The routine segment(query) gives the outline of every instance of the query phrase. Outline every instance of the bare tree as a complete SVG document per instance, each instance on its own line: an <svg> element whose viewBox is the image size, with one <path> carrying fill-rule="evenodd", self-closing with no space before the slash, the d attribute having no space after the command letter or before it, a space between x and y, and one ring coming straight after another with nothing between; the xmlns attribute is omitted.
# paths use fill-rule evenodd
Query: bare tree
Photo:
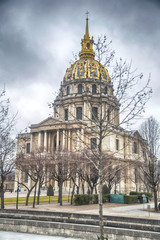
<svg viewBox="0 0 160 240"><path fill-rule="evenodd" d="M1 209L4 209L4 190L5 192L4 186L5 180L7 175L11 173L14 169L15 165L15 139L12 138L13 130L15 125L16 115L14 116L10 116L9 109L10 104L8 99L5 98L5 90L2 90L0 94L0 184L1 204Z"/></svg>
<svg viewBox="0 0 160 240"><path fill-rule="evenodd" d="M140 127L140 132L142 136L146 141L148 145L148 147L147 148L143 146L143 152L145 160L145 163L140 166L141 171L143 175L142 176L142 180L147 183L151 190L153 191L154 195L154 205L155 211L158 211L157 193L160 180L160 173L158 167L158 163L157 159L159 155L159 151L160 129L159 124L154 117L149 117Z"/></svg>
<svg viewBox="0 0 160 240"><path fill-rule="evenodd" d="M51 158L45 154L43 154L40 150L36 152L31 152L30 154L26 154L20 153L17 155L16 166L16 168L22 172L22 175L27 175L32 181L31 187L26 187L26 183L25 185L24 182L23 176L19 183L27 188L28 192L26 199L26 205L28 205L28 201L30 194L31 193L33 189L35 189L34 196L33 207L35 207L36 190L38 186L38 189L37 204L39 204L40 192L40 190L43 184L47 182L47 180L45 180L47 176L47 170L50 163L51 162L49 162Z"/></svg>

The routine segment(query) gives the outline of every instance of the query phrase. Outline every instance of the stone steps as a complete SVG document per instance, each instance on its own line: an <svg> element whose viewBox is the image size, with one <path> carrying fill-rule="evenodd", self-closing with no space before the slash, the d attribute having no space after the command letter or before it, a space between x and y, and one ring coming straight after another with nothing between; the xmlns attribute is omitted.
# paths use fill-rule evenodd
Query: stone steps
<svg viewBox="0 0 160 240"><path fill-rule="evenodd" d="M0 213L0 218L17 219L22 219L26 220L52 222L63 223L78 224L85 225L98 226L99 224L98 216L96 215L82 214L51 212L27 211L19 210L1 210ZM130 229L143 231L160 232L160 220L150 219L134 218L122 217L108 216L104 216L104 226L113 228L117 228Z"/></svg>

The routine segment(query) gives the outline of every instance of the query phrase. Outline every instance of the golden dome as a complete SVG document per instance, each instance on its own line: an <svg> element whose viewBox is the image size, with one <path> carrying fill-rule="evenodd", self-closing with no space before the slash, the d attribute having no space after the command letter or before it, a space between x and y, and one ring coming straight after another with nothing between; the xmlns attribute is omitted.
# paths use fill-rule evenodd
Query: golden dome
<svg viewBox="0 0 160 240"><path fill-rule="evenodd" d="M86 29L84 37L81 41L81 51L79 54L80 59L73 64L68 68L67 69L64 78L64 82L72 81L82 79L97 79L97 80L101 78L101 80L105 81L110 82L110 78L107 70L104 66L94 59L95 55L94 51L93 50L93 36L91 40L89 35L88 20L88 16L87 14L86 23Z"/></svg>
<svg viewBox="0 0 160 240"><path fill-rule="evenodd" d="M73 64L68 68L67 69L65 74L64 79L65 82L70 81L72 81L80 79L100 79L100 73L101 75L101 80L105 81L110 82L110 78L107 70L104 66L94 59L88 58L84 59L80 59Z"/></svg>

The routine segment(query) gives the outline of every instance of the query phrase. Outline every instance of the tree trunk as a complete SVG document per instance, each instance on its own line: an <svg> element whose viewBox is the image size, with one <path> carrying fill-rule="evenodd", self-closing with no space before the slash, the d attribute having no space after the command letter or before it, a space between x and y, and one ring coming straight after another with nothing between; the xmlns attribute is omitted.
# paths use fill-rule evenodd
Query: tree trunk
<svg viewBox="0 0 160 240"><path fill-rule="evenodd" d="M71 201L71 206L73 203L73 199L75 188L75 183L72 190Z"/></svg>
<svg viewBox="0 0 160 240"><path fill-rule="evenodd" d="M18 204L19 192L19 183L18 185L17 192L16 205L16 210L18 210Z"/></svg>
<svg viewBox="0 0 160 240"><path fill-rule="evenodd" d="M4 209L4 180L2 175L1 177L1 183L0 187L1 201L1 209Z"/></svg>
<svg viewBox="0 0 160 240"><path fill-rule="evenodd" d="M32 191L35 186L36 185L32 186L30 190L29 189L26 197L26 201L25 205L28 206L28 203L30 195Z"/></svg>
<svg viewBox="0 0 160 240"><path fill-rule="evenodd" d="M4 209L4 190L1 188L0 192L1 196L1 209Z"/></svg>
<svg viewBox="0 0 160 240"><path fill-rule="evenodd" d="M155 186L154 191L154 206L156 213L158 211L158 207L157 194L157 188Z"/></svg>
<svg viewBox="0 0 160 240"><path fill-rule="evenodd" d="M101 157L100 155L99 162L99 218L100 234L100 240L104 240L104 236L103 225L103 208L102 193L102 184L103 186L102 179L102 162Z"/></svg>
<svg viewBox="0 0 160 240"><path fill-rule="evenodd" d="M61 179L60 178L59 185L59 202L62 207L62 187L63 183Z"/></svg>
<svg viewBox="0 0 160 240"><path fill-rule="evenodd" d="M37 182L35 185L34 195L33 204L33 208L35 208L36 195Z"/></svg>
<svg viewBox="0 0 160 240"><path fill-rule="evenodd" d="M37 205L39 205L40 196L41 190L41 184L39 182L38 190L37 201Z"/></svg>

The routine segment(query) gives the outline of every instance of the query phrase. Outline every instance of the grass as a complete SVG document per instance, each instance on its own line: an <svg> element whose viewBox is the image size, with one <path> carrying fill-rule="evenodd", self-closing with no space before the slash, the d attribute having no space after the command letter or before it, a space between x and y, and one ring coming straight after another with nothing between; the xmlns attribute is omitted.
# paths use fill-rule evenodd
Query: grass
<svg viewBox="0 0 160 240"><path fill-rule="evenodd" d="M7 205L12 204L16 204L16 197L12 197L14 198L5 198L4 200L4 204ZM47 196L40 196L40 203L48 203L49 201L49 197ZM18 203L21 204L25 204L26 200L26 197L19 197L18 199ZM50 198L50 202L58 202L58 196L51 196ZM29 199L28 203L30 204L33 203L33 198L35 197L31 196ZM62 201L68 201L68 196L63 196L62 199ZM0 202L1 204L1 199ZM37 201L37 198L36 199Z"/></svg>

